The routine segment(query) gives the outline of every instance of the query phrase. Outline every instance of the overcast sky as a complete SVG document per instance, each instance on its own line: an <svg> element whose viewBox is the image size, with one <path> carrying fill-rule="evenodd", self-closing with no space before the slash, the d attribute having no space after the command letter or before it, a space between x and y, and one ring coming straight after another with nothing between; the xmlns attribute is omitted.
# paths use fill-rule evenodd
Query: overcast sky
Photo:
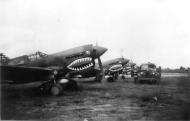
<svg viewBox="0 0 190 121"><path fill-rule="evenodd" d="M131 59L138 64L145 62L153 62L164 67L175 68L181 66L190 66L190 4L189 0L112 0L0 0L0 52L4 53L9 57L13 57L34 52L38 50L49 54L60 51L80 45L87 44L97 44L105 47L109 49L102 57L103 61L123 55L126 58Z"/></svg>

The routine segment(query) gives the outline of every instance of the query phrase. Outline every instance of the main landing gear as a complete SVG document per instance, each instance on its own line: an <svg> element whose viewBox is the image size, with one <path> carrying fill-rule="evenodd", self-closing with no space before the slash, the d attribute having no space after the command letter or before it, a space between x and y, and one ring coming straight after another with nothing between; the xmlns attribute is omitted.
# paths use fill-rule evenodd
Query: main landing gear
<svg viewBox="0 0 190 121"><path fill-rule="evenodd" d="M109 82L114 82L118 79L118 75L116 74L112 74L114 75L109 75L108 79L106 80Z"/></svg>
<svg viewBox="0 0 190 121"><path fill-rule="evenodd" d="M51 94L53 96L57 96L63 94L64 91L67 90L71 90L73 91L78 89L78 86L76 82L77 81L65 79L61 79L57 81L53 80L55 81L50 81L43 83L40 87L40 91L42 91L42 93L47 94Z"/></svg>

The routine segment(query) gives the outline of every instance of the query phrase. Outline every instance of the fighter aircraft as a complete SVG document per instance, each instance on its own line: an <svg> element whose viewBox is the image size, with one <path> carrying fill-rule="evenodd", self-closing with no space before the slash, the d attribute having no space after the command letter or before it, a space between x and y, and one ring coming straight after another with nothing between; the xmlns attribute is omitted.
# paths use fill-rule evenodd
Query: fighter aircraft
<svg viewBox="0 0 190 121"><path fill-rule="evenodd" d="M2 63L0 67L1 73L1 79L4 80L8 80L7 82L11 83L12 84L18 84L34 82L38 81L42 82L42 84L39 89L47 91L51 94L54 95L58 95L62 93L65 87L65 86L72 85L76 85L76 81L71 78L76 77L89 77L96 76L96 80L101 80L102 74L102 70L103 70L101 61L100 56L102 56L107 50L106 48L98 46L88 45L84 45L82 46L81 46L70 49L60 52L52 54L47 55L47 54L41 52L37 52L34 54L29 55L25 55L11 59L7 61ZM98 58L98 62L100 69L98 70L94 68L96 58L97 60Z"/></svg>
<svg viewBox="0 0 190 121"><path fill-rule="evenodd" d="M135 73L136 75L137 70L137 66L135 62L134 64L134 62L130 60L124 67L123 73L124 73L129 76L133 77L134 75Z"/></svg>
<svg viewBox="0 0 190 121"><path fill-rule="evenodd" d="M108 75L104 77L108 78L108 81L115 81L113 80L117 79L118 75L122 73L124 68L123 68L129 61L129 59L126 59L122 57L121 58L117 58L109 60L105 62L103 62L103 66L105 75Z"/></svg>

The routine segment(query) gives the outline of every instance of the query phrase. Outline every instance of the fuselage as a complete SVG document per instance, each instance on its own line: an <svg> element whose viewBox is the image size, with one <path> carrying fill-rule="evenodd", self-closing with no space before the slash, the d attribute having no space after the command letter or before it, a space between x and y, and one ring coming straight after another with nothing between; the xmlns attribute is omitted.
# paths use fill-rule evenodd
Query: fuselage
<svg viewBox="0 0 190 121"><path fill-rule="evenodd" d="M31 55L26 55L15 58L9 60L5 65L11 66L15 66L34 67L41 67L59 70L62 70L62 74L65 75L66 73L79 74L79 73L84 74L88 72L88 71L92 71L94 68L95 63L94 60L98 58L107 51L107 49L103 47L90 45L83 45L85 46L80 46L56 53L50 54L49 55L41 53L41 55L39 52Z"/></svg>
<svg viewBox="0 0 190 121"><path fill-rule="evenodd" d="M123 66L127 64L129 61L128 59L122 58L118 58L114 59L107 61L103 63L103 66L105 70L105 73L106 75L109 74L121 73L123 70Z"/></svg>

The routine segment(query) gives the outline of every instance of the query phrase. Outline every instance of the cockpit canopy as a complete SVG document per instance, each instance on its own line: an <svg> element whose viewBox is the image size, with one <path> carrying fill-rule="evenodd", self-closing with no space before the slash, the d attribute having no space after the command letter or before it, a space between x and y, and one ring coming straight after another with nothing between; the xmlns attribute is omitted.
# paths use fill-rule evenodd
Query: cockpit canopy
<svg viewBox="0 0 190 121"><path fill-rule="evenodd" d="M38 51L34 53L33 54L20 56L9 60L7 63L9 65L21 65L26 64L30 62L35 61L44 57L47 57L48 55L44 53Z"/></svg>
<svg viewBox="0 0 190 121"><path fill-rule="evenodd" d="M32 54L28 55L27 55L29 60L32 61L34 61L43 57L47 57L48 55L39 51L36 52Z"/></svg>

